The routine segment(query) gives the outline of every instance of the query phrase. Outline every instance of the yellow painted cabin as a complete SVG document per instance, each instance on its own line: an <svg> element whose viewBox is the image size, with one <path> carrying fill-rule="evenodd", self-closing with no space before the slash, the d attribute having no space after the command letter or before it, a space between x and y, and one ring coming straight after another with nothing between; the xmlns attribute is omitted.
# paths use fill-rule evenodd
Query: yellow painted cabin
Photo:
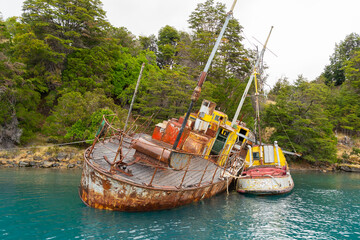
<svg viewBox="0 0 360 240"><path fill-rule="evenodd" d="M245 143L246 139L236 134L240 133L246 137L250 134L250 130L244 126L239 124L232 126L230 121L228 121L228 116L224 113L220 111L215 110L216 104L207 100L203 100L202 105L199 112L190 114L190 120L195 121L194 130L196 130L212 137L207 143L203 152L206 159L211 155L219 155L218 161L219 165L224 165L231 151L236 143L242 145Z"/></svg>
<svg viewBox="0 0 360 240"><path fill-rule="evenodd" d="M263 165L268 166L275 165L281 167L285 166L288 167L285 156L280 147L278 147L276 141L274 145L267 144L262 146L261 145L262 154L260 154L260 149L259 151L260 146L256 146L250 147L247 153L245 161L245 168L261 165L260 161L260 157L263 161ZM280 163L279 161L280 158Z"/></svg>

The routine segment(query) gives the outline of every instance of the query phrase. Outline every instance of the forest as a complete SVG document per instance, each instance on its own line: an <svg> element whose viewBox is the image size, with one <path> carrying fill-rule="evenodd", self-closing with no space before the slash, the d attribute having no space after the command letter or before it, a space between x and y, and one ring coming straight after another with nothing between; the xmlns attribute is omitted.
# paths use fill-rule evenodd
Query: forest
<svg viewBox="0 0 360 240"><path fill-rule="evenodd" d="M115 27L108 22L100 0L25 0L21 17L0 18L0 149L27 145L40 136L48 143L61 143L93 139L103 114L117 114L120 119L125 120L142 63L145 67L132 114L142 116L139 120L152 117L152 124L174 117L182 116L186 112L193 89L212 49L227 14L225 5L211 0L207 0L197 6L188 18L189 33L165 24L158 32L148 36L135 36L125 27ZM309 80L300 75L295 79L280 78L267 94L267 100L261 110L262 128L269 141L277 140L283 148L302 153L304 159L310 162L323 161L333 163L343 160L337 157L337 132L344 132L355 137L360 135L360 36L356 33L350 33L342 41L334 44L334 50L320 76ZM249 77L257 55L256 51L244 48L242 30L239 21L233 18L229 24L207 76L198 105L205 98L217 103L217 108L233 117ZM254 130L254 113L251 98L247 98L241 114L248 127ZM353 152L360 156L360 150L354 147ZM266 83L266 76L261 76L262 81Z"/></svg>

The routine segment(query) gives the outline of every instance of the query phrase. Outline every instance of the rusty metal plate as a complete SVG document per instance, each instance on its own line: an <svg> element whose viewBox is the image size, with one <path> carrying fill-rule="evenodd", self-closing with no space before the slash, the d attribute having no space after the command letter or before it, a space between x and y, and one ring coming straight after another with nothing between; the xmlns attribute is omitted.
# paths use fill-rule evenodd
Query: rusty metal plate
<svg viewBox="0 0 360 240"><path fill-rule="evenodd" d="M186 154L184 153L172 152L170 158L170 164L169 162L170 167L171 167L176 170L181 170L185 168L190 162L190 160L192 157L192 155Z"/></svg>

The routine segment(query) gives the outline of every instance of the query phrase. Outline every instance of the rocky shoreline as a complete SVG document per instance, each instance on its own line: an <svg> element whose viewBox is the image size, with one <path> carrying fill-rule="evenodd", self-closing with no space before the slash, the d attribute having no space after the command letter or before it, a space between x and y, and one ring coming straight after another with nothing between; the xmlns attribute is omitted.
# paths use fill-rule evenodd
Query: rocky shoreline
<svg viewBox="0 0 360 240"><path fill-rule="evenodd" d="M71 147L61 148L57 148L49 147L51 148L40 149L20 150L4 151L0 152L0 168L43 168L66 169L81 169L83 165L83 149L79 149Z"/></svg>
<svg viewBox="0 0 360 240"><path fill-rule="evenodd" d="M314 164L315 165L305 166L301 166L297 165L293 166L290 164L289 166L292 172L293 171L311 171L330 172L353 172L360 173L360 165L350 164L333 164L329 166L322 166L320 167Z"/></svg>
<svg viewBox="0 0 360 240"><path fill-rule="evenodd" d="M0 152L0 168L42 168L65 169L82 169L83 163L83 155L84 149L80 149L72 147L61 148L50 148L52 147L40 150L36 149L30 150L26 150L4 151ZM290 162L289 165L291 170L298 171L305 171L336 172L351 172L360 173L360 165L354 164L346 164L344 163L340 164L312 163L301 161L297 162Z"/></svg>
<svg viewBox="0 0 360 240"><path fill-rule="evenodd" d="M291 170L300 171L310 171L331 172L359 172L360 174L360 164L340 163L335 163L333 164L325 162L316 162L312 163L302 160L298 160L300 161L290 161L289 163L289 167Z"/></svg>

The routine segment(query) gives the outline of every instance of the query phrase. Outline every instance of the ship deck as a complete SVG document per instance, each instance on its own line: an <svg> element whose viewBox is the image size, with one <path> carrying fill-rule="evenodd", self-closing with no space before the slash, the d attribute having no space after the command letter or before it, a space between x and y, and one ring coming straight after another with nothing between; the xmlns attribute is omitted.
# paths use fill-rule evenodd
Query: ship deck
<svg viewBox="0 0 360 240"><path fill-rule="evenodd" d="M130 148L131 139L125 138L122 145L122 152L124 157L123 162L130 165L126 166L125 172L132 173L128 175L120 171L110 172L110 162L113 162L119 147L119 140L114 138L101 142L97 142L89 158L87 158L91 164L104 173L112 174L114 178L121 179L138 184L162 189L163 188L177 189L182 188L191 188L205 186L212 183L216 183L223 180L222 176L223 170L214 163L203 158L196 156L192 157L188 168L186 167L182 170L175 170L169 167L167 167L151 164L147 161L137 161L135 155L135 149ZM147 135L142 135L143 138L156 144L171 148L171 146L152 139ZM105 158L109 160L107 162Z"/></svg>

